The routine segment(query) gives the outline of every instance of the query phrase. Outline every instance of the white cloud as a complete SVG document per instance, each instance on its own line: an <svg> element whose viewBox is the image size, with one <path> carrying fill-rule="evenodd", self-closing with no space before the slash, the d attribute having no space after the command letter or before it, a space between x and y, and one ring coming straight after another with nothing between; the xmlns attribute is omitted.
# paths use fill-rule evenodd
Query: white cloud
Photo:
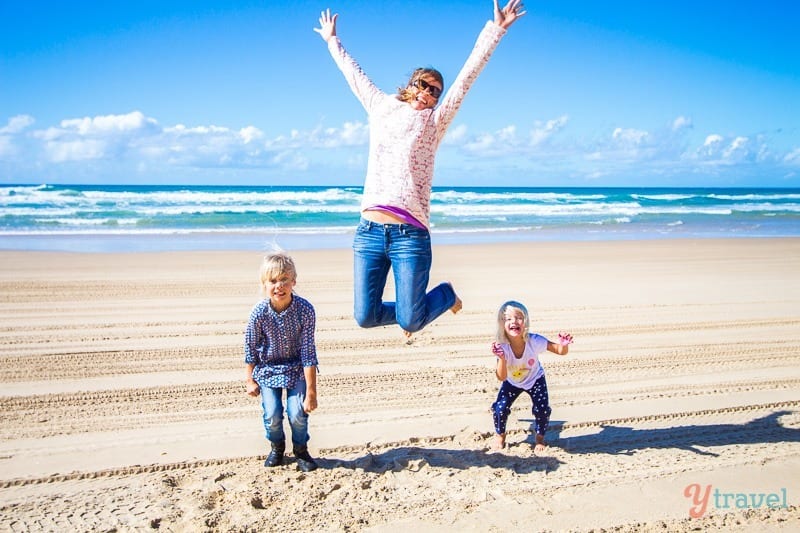
<svg viewBox="0 0 800 533"><path fill-rule="evenodd" d="M787 153L783 160L785 162L792 165L800 165L800 148L794 148L791 152Z"/></svg>
<svg viewBox="0 0 800 533"><path fill-rule="evenodd" d="M748 144L749 146L749 138L740 136L734 139L730 144L722 153L722 157L726 159L734 159L732 158L741 159L747 157L749 154Z"/></svg>
<svg viewBox="0 0 800 533"><path fill-rule="evenodd" d="M127 132L138 130L151 126L155 126L158 123L154 119L145 117L140 111L135 111L124 115L110 115L63 120L60 125L64 130L74 131L80 135L102 135L110 133Z"/></svg>
<svg viewBox="0 0 800 533"><path fill-rule="evenodd" d="M487 133L480 135L472 141L467 141L463 146L464 149L473 154L478 156L489 157L506 154L513 153L519 143L516 133L516 126L509 125L491 134Z"/></svg>
<svg viewBox="0 0 800 533"><path fill-rule="evenodd" d="M648 138L649 133L645 131L633 129L625 129L618 127L612 132L612 138L619 144L628 147L634 147L642 144Z"/></svg>
<svg viewBox="0 0 800 533"><path fill-rule="evenodd" d="M224 127L213 125L188 127L182 124L165 128L155 136L141 138L137 143L131 143L130 147L142 154L166 157L169 164L185 166L234 167L250 164L252 158L257 158L262 152L260 146L251 142L263 135L257 128L247 127L237 131Z"/></svg>
<svg viewBox="0 0 800 533"><path fill-rule="evenodd" d="M649 132L633 128L627 128L617 127L612 131L610 139L601 139L596 145L591 147L591 158L598 160L604 160L613 165L625 164L629 166L646 160L650 161L662 155L661 149L667 149L666 145L660 146L655 138Z"/></svg>
<svg viewBox="0 0 800 533"><path fill-rule="evenodd" d="M449 129L445 136L443 140L443 144L458 144L462 142L467 138L467 134L468 130L467 126L463 124L458 125Z"/></svg>
<svg viewBox="0 0 800 533"><path fill-rule="evenodd" d="M51 127L44 130L38 130L33 132L33 137L41 139L45 141L50 141L69 134L61 128Z"/></svg>
<svg viewBox="0 0 800 533"><path fill-rule="evenodd" d="M515 142L516 138L516 126L510 125L503 128L497 132L497 137L499 141L504 142Z"/></svg>
<svg viewBox="0 0 800 533"><path fill-rule="evenodd" d="M324 128L320 126L305 132L293 129L288 135L280 135L264 142L264 147L270 151L282 151L290 149L303 150L323 148L330 149L351 146L366 146L369 138L369 128L367 124L358 121L354 122L346 122L340 127L330 127Z"/></svg>
<svg viewBox="0 0 800 533"><path fill-rule="evenodd" d="M254 126L247 126L236 131L224 126L204 125L189 127L183 124L161 128L155 119L146 116L137 110L128 114L78 118L62 120L59 126L33 132L33 137L41 140L45 156L52 162L83 161L94 159L106 159L121 162L132 158L141 164L142 160L171 165L202 166L212 167L269 164L269 158L263 158L263 146L255 142L264 138L263 132Z"/></svg>
<svg viewBox="0 0 800 533"><path fill-rule="evenodd" d="M722 165L730 165L736 163L759 161L766 162L774 159L768 147L762 142L757 144L749 138L744 136L737 136L729 140L718 134L710 134L705 139L702 145L694 151L694 154L688 154L690 159L700 159L709 164Z"/></svg>
<svg viewBox="0 0 800 533"><path fill-rule="evenodd" d="M45 143L46 151L51 161L59 163L69 161L80 161L96 159L104 157L106 150L106 144L102 141L94 139L82 140L50 142Z"/></svg>
<svg viewBox="0 0 800 533"><path fill-rule="evenodd" d="M189 128L182 124L174 125L176 126L164 128L164 132L168 134L173 134L176 136L204 136L220 134L226 134L231 131L229 128L212 125L208 126L200 126Z"/></svg>
<svg viewBox="0 0 800 533"><path fill-rule="evenodd" d="M702 146L695 151L695 156L703 158L709 158L718 157L722 150L724 139L721 135L715 134L710 134L705 139Z"/></svg>
<svg viewBox="0 0 800 533"><path fill-rule="evenodd" d="M465 144L464 147L467 150L471 152L484 152L490 150L496 145L495 138L491 135L487 133L480 135L473 140Z"/></svg>
<svg viewBox="0 0 800 533"><path fill-rule="evenodd" d="M672 123L672 131L678 131L689 128L693 128L692 119L682 116L678 116Z"/></svg>
<svg viewBox="0 0 800 533"><path fill-rule="evenodd" d="M340 137L343 145L361 145L368 142L369 134L369 130L367 125L360 122L345 122L341 131Z"/></svg>
<svg viewBox="0 0 800 533"><path fill-rule="evenodd" d="M276 166L291 170L303 171L308 169L309 165L308 159L300 153L293 151L285 151L274 154L271 160L271 163Z"/></svg>
<svg viewBox="0 0 800 533"><path fill-rule="evenodd" d="M125 152L140 140L159 133L156 119L145 117L139 110L123 115L110 115L61 120L59 127L51 127L33 132L33 137L42 140L46 156L53 162L80 161L94 159L100 159Z"/></svg>
<svg viewBox="0 0 800 533"><path fill-rule="evenodd" d="M535 146L540 145L559 131L564 128L568 121L568 115L563 115L555 119L549 120L543 124L539 121L535 122L535 127L531 132L530 145Z"/></svg>
<svg viewBox="0 0 800 533"><path fill-rule="evenodd" d="M568 116L565 115L545 122L539 121L534 122L534 128L530 130L528 136L520 136L516 125L508 125L493 132L485 132L470 137L466 133L468 128L462 124L453 135L448 135L449 139L448 145L457 145L470 154L481 157L493 157L509 155L516 155L529 156L533 147L539 152L547 151L549 143L556 134L564 128L568 121Z"/></svg>
<svg viewBox="0 0 800 533"><path fill-rule="evenodd" d="M165 127L138 110L125 114L65 119L52 126L32 130L33 117L21 115L10 118L0 130L0 159L6 168L25 168L34 162L39 169L51 164L55 174L61 165L70 162L102 161L105 169L135 170L176 176L175 167L202 169L272 168L299 173L318 168L363 168L368 151L369 124L358 121L348 121L336 126L289 130L277 135L269 134L253 125L234 128L216 125L193 125L178 124ZM439 162L440 168L451 172L471 166L477 169L499 162L522 172L545 169L546 173L614 180L626 175L660 178L671 175L717 175L722 172L735 172L743 165L761 165L783 176L800 168L800 148L776 151L765 135L721 135L712 133L691 144L686 130L694 127L690 118L681 115L653 130L619 127L593 134L584 132L570 137L564 135L571 118L563 115L548 120L534 121L532 127L521 132L514 123L493 131L476 132L463 123L450 129L445 139ZM80 165L88 170L102 167Z"/></svg>
<svg viewBox="0 0 800 533"><path fill-rule="evenodd" d="M20 132L35 122L34 118L28 115L17 115L10 118L6 126L0 128L0 135L9 134L15 134Z"/></svg>
<svg viewBox="0 0 800 533"><path fill-rule="evenodd" d="M758 148L758 151L755 156L755 160L759 162L767 162L773 160L774 156L766 143L762 143Z"/></svg>
<svg viewBox="0 0 800 533"><path fill-rule="evenodd" d="M239 135L246 145L255 140L263 138L263 132L257 128L251 126L243 128L239 131Z"/></svg>
<svg viewBox="0 0 800 533"><path fill-rule="evenodd" d="M10 160L19 153L19 149L14 140L14 136L19 134L35 122L34 118L28 115L16 115L8 120L7 125L0 128L0 160Z"/></svg>

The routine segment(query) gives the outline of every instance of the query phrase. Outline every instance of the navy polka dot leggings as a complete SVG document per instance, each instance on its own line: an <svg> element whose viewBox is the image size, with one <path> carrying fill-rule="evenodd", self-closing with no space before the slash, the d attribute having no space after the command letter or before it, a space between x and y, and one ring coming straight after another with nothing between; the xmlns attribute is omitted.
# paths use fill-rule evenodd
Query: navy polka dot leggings
<svg viewBox="0 0 800 533"><path fill-rule="evenodd" d="M492 404L492 408L495 430L497 434L505 434L507 421L511 411L511 406L522 392L528 393L532 401L532 413L535 419L535 430L537 434L544 436L548 426L551 413L545 375L536 380L531 389L527 390L514 386L507 381L503 381L497 396L497 400Z"/></svg>

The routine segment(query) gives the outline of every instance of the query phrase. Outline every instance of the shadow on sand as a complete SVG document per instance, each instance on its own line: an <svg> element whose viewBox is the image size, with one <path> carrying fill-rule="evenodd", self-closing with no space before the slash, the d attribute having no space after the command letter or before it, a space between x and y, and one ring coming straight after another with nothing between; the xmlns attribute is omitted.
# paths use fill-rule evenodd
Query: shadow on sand
<svg viewBox="0 0 800 533"><path fill-rule="evenodd" d="M576 437L560 437L563 422L552 422L547 435L548 445L555 446L574 454L595 453L633 455L637 450L657 448L672 448L690 451L701 455L718 456L718 454L702 449L720 446L791 442L800 442L800 429L786 427L779 422L781 417L795 412L782 410L743 424L721 424L678 426L666 428L650 429L636 429L628 427L603 426L600 432ZM531 423L531 433L525 442L534 445L533 419L522 420Z"/></svg>
<svg viewBox="0 0 800 533"><path fill-rule="evenodd" d="M716 457L720 454L702 449L722 446L790 442L800 442L800 430L781 425L779 418L795 412L784 410L741 424L721 424L680 426L652 429L636 429L629 427L605 426L597 433L572 437L560 437L564 422L553 421L547 434L548 446L559 448L571 454L590 454L633 455L639 450L665 448L681 449L703 455ZM416 472L428 467L458 469L464 470L474 467L486 467L511 470L518 474L526 474L534 472L549 472L557 470L564 462L554 457L529 455L525 456L509 455L503 452L489 453L483 450L469 449L454 449L414 446L402 446L374 454L369 452L353 460L328 459L322 458L317 460L321 468L330 469L335 468L360 469L366 472L377 473L408 471ZM532 419L520 419L531 424L530 433L526 439L510 446L530 445L532 452L535 441Z"/></svg>
<svg viewBox="0 0 800 533"><path fill-rule="evenodd" d="M414 472L422 470L427 466L438 468L445 468L466 470L470 468L487 466L492 468L512 470L518 474L527 474L533 472L547 472L556 470L563 462L552 457L518 457L505 454L501 452L489 453L482 450L429 448L413 446L403 446L375 454L370 453L353 460L320 459L318 462L322 468L336 468L361 469L366 472L377 473L408 471Z"/></svg>

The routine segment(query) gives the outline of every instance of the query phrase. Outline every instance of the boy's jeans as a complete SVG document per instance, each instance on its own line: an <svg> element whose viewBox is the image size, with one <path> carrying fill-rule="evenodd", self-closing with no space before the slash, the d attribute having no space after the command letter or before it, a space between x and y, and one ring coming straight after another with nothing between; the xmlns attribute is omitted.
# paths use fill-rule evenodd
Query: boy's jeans
<svg viewBox="0 0 800 533"><path fill-rule="evenodd" d="M304 412L303 405L306 389L306 381L297 381L294 388L262 388L261 393L263 413L263 419L266 432L266 438L273 443L285 442L285 433L283 427L283 419L284 407L282 399L284 390L287 390L286 409L292 433L292 440L293 446L305 446L309 439L308 430L308 415Z"/></svg>
<svg viewBox="0 0 800 533"><path fill-rule="evenodd" d="M455 292L449 283L442 283L426 294L432 260L430 235L428 231L409 224L379 224L362 218L356 230L353 244L354 254L354 317L359 325L366 328L378 326L397 324L409 333L419 331L454 305L456 300ZM383 302L382 298L390 266L393 271L396 298L396 302Z"/></svg>

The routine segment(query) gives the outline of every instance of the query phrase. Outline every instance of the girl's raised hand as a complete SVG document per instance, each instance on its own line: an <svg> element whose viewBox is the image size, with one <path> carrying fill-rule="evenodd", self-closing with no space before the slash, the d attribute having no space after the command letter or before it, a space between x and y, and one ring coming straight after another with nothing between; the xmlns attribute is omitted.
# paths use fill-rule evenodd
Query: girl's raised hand
<svg viewBox="0 0 800 533"><path fill-rule="evenodd" d="M524 7L522 4L521 0L510 0L502 10L498 7L498 1L494 0L494 22L499 26L505 29L509 28L516 20L526 14Z"/></svg>
<svg viewBox="0 0 800 533"><path fill-rule="evenodd" d="M569 333L561 332L558 334L559 342L562 346L567 346L573 343L573 336Z"/></svg>
<svg viewBox="0 0 800 533"><path fill-rule="evenodd" d="M315 32L319 33L322 38L327 42L332 38L336 36L336 21L338 17L338 14L331 15L329 7L327 10L321 12L319 20L320 28L314 28Z"/></svg>
<svg viewBox="0 0 800 533"><path fill-rule="evenodd" d="M503 358L504 356L504 352L502 348L497 342L493 342L491 348L494 355L499 358Z"/></svg>

